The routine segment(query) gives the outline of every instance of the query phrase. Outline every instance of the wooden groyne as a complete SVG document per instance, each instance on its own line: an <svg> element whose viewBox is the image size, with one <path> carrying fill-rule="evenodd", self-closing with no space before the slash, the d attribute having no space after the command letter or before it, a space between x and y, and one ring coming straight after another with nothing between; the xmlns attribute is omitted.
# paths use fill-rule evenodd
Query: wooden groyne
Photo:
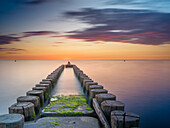
<svg viewBox="0 0 170 128"><path fill-rule="evenodd" d="M23 128L23 127L27 128L42 127L42 128L49 127L56 127L73 128L71 127L80 128L135 128L139 127L139 122L140 118L137 114L129 113L124 111L125 105L123 102L116 100L116 95L112 94L101 85L94 81L75 65L69 63L66 65L61 65L38 84L30 90L26 92L26 96L21 96L17 98L17 102L9 107L9 114L3 115L0 116L0 128ZM74 72L76 76L80 82L85 96L81 95L67 96L51 96L51 93L65 67L68 68L73 68ZM23 124L25 120L25 125ZM88 104L86 103L88 100Z"/></svg>
<svg viewBox="0 0 170 128"><path fill-rule="evenodd" d="M124 103L120 101L116 101L116 97L114 94L108 93L108 90L104 89L105 88L101 85L98 85L98 82L95 82L81 70L75 65L74 64L73 69L76 75L80 81L83 89L86 95L89 100L90 104L92 104L93 107L101 123L102 127L107 128L111 128L109 127L116 128L132 128L139 127L139 123L140 117L137 115L133 113L126 112L124 111L125 105Z"/></svg>

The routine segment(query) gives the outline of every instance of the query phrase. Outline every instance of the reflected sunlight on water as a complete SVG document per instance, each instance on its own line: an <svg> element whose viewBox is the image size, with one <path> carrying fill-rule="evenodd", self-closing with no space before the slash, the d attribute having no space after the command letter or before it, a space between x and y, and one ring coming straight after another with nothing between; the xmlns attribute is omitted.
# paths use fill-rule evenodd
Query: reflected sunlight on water
<svg viewBox="0 0 170 128"><path fill-rule="evenodd" d="M83 91L82 91L80 83L74 73L73 69L71 68L65 68L58 81L56 86L55 87L53 93L52 91L52 95L79 95L83 94Z"/></svg>

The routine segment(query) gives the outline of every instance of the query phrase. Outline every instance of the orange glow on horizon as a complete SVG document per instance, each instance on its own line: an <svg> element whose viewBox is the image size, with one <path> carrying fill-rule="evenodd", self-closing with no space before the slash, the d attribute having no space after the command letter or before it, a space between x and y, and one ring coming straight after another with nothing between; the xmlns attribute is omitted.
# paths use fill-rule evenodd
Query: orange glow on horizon
<svg viewBox="0 0 170 128"><path fill-rule="evenodd" d="M7 51L0 51L0 60L130 60L151 59L170 59L170 44L159 45L153 46L155 45L148 45L134 44L115 42L86 42L82 40L70 39L65 38L61 37L55 38L38 38L35 37L31 38L23 39L22 42L14 42L14 43L7 46L6 48L9 49L14 47L19 49L23 49L25 50L17 51L12 51L11 53Z"/></svg>

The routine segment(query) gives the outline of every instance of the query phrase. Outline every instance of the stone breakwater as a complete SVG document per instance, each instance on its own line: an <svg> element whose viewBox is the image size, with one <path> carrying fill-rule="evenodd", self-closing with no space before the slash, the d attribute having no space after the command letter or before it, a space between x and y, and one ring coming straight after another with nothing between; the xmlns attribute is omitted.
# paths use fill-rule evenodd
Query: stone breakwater
<svg viewBox="0 0 170 128"><path fill-rule="evenodd" d="M97 128L135 128L139 127L139 123L140 117L134 113L124 112L125 107L124 103L116 100L116 96L114 94L108 93L108 90L104 89L104 86L100 85L94 81L75 65L69 64L60 66L50 74L48 76L33 87L32 90L27 91L25 96L21 96L17 98L16 103L12 104L9 108L9 114L1 115L0 118L0 128L47 128L45 127L52 128L56 127L65 128L92 128L90 127ZM51 96L51 93L65 67L68 68L73 68L74 72L76 76L80 82L85 95L67 96Z"/></svg>

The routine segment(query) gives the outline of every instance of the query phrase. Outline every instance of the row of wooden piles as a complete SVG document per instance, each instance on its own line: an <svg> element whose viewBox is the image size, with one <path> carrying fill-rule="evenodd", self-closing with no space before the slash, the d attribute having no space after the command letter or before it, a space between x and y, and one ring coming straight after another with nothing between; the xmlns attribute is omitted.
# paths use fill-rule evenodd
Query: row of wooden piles
<svg viewBox="0 0 170 128"><path fill-rule="evenodd" d="M32 88L32 90L26 92L26 96L21 96L17 98L17 103L14 104L9 107L9 111L10 115L12 113L22 114L24 116L24 120L27 121L29 121L34 120L35 116L39 114L40 114L40 112L43 108L44 107L44 103L48 103L49 102L49 98L52 90L56 84L57 81L60 75L64 69L64 65L61 65L54 71L45 78L47 79L42 79L42 81L38 84L34 85L36 86Z"/></svg>
<svg viewBox="0 0 170 128"><path fill-rule="evenodd" d="M125 105L123 102L119 101L116 100L116 96L114 94L108 93L108 90L104 89L104 86L97 84L99 83L94 81L81 70L75 65L74 64L73 69L74 71L81 84L83 89L85 93L89 99L90 104L92 104L92 106L94 109L101 123L102 127L107 128L138 128L139 126L140 117L137 115L133 113L125 112Z"/></svg>

